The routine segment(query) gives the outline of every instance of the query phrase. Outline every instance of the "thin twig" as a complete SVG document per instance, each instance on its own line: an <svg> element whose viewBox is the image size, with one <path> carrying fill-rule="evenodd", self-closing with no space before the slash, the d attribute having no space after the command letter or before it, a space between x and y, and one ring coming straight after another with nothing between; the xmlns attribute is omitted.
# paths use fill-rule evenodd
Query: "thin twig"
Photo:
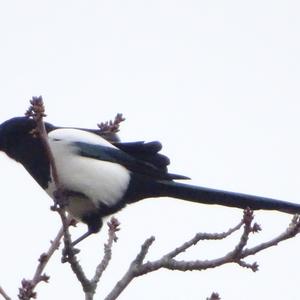
<svg viewBox="0 0 300 300"><path fill-rule="evenodd" d="M96 269L95 274L91 281L93 283L94 283L96 286L99 281L103 273L107 267L111 259L112 255L112 246L114 242L117 242L117 237L116 232L120 230L119 228L120 224L118 220L115 218L113 216L107 224L109 228L108 235L108 240L106 244L104 246L104 256L102 260Z"/></svg>
<svg viewBox="0 0 300 300"><path fill-rule="evenodd" d="M134 260L131 264L128 270L125 274L120 281L118 281L116 285L113 289L105 298L105 300L112 300L116 299L135 277L138 276L136 273L141 265L150 247L156 239L154 237L150 237L142 244L140 252L138 254Z"/></svg>
<svg viewBox="0 0 300 300"><path fill-rule="evenodd" d="M60 188L60 184L56 167L55 159L54 158L49 144L47 132L42 118L46 116L45 111L45 109L42 97L41 96L39 97L33 97L30 101L31 106L29 108L25 114L27 116L33 118L36 122L36 132L39 136L41 140L44 145L44 149L50 162L51 172L56 188L58 191Z"/></svg>
<svg viewBox="0 0 300 300"><path fill-rule="evenodd" d="M28 280L24 279L22 281L22 286L19 290L19 299L25 300L33 297L33 295L36 295L35 291L34 291L37 285L42 281L47 282L49 278L46 274L42 274L47 264L54 253L59 247L60 241L63 235L63 228L61 228L57 234L55 238L51 243L50 247L46 253L41 254L40 259L39 257L39 262L32 280Z"/></svg>
<svg viewBox="0 0 300 300"><path fill-rule="evenodd" d="M244 223L242 219L239 224L238 224L234 227L230 229L226 232L220 233L215 233L211 234L207 233L197 233L191 240L186 242L165 255L164 257L165 259L169 259L174 257L181 253L182 253L192 246L195 245L200 241L207 240L221 240L226 238L235 232L239 230Z"/></svg>
<svg viewBox="0 0 300 300"><path fill-rule="evenodd" d="M48 262L54 253L59 247L61 238L62 238L63 234L63 228L61 228L57 234L57 235L53 241L51 241L51 245L47 252L41 255L39 259L39 264L37 267L36 271L32 280L32 284L35 285L39 282L39 279L43 272Z"/></svg>
<svg viewBox="0 0 300 300"><path fill-rule="evenodd" d="M6 293L2 287L0 285L0 295L6 300L11 300L11 299Z"/></svg>
<svg viewBox="0 0 300 300"><path fill-rule="evenodd" d="M98 126L101 135L102 134L115 133L119 132L120 124L121 122L125 121L125 119L122 114L118 113L113 121L108 121L99 123Z"/></svg>
<svg viewBox="0 0 300 300"><path fill-rule="evenodd" d="M279 243L283 241L294 237L299 233L300 229L300 217L297 215L295 215L292 220L289 226L284 232L273 239L272 239L267 242L262 243L254 247L246 249L241 253L240 257L243 258L252 255L254 255L259 252L267 248L278 245Z"/></svg>
<svg viewBox="0 0 300 300"><path fill-rule="evenodd" d="M119 142L120 142L120 140L117 134L119 132L120 128L120 123L124 121L125 119L122 114L118 114L114 117L116 118L112 121L112 120L104 122L97 124L99 129L99 130L93 132L99 135L103 138L107 140L112 143Z"/></svg>

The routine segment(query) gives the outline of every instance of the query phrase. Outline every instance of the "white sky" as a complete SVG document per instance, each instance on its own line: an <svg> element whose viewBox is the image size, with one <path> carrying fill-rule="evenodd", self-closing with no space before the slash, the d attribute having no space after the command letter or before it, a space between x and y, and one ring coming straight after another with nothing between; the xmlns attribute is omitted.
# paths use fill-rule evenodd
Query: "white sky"
<svg viewBox="0 0 300 300"><path fill-rule="evenodd" d="M300 125L299 85L300 69L299 43L300 25L298 1L194 1L190 0L116 1L31 1L10 0L0 2L0 97L1 101L0 122L14 116L23 114L32 95L43 95L50 121L58 125L93 127L98 122L112 118L119 111L127 118L121 129L122 140L161 140L164 145L164 153L171 157L172 163L170 171L187 175L193 178L193 184L273 197L300 203L299 179ZM264 299L299 299L298 293L300 262L299 254L300 242L298 237L246 261L258 261L261 270L256 273L232 265L204 272L181 273L162 271L135 280L119 299L205 299L214 291L218 291L223 299L237 300ZM1 200L0 221L1 230L0 283L12 297L16 295L21 279L32 277L38 256L44 251L60 226L59 219L49 208L52 202L19 165L0 155ZM238 222L243 213L236 209L199 205L168 199L151 199L125 209L117 215L122 224L119 241L115 246L112 263L95 299L102 299L124 272L146 238L154 234L157 238L149 258L156 258L191 237L198 231L223 231ZM37 290L39 299L83 299L82 291L68 265L61 265L58 253L45 272L51 276L50 284L41 284ZM256 216L264 231L252 240L259 243L281 232L289 222L290 216L272 212L257 212ZM85 268L91 273L102 254L102 246L106 236L106 230L82 243L81 260ZM236 241L236 235L230 242L200 246L185 254L182 258L199 259L212 258L225 253ZM73 232L77 236L86 229L82 224Z"/></svg>

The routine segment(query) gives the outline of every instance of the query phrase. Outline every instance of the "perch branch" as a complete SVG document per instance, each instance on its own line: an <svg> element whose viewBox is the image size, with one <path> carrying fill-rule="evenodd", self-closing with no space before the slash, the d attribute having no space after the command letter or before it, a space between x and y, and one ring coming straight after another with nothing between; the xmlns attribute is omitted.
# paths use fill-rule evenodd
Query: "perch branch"
<svg viewBox="0 0 300 300"><path fill-rule="evenodd" d="M245 248L248 242L251 233L255 233L261 230L260 226L255 223L253 225L253 212L249 209L245 209L241 222L234 227L225 232L221 233L207 234L209 233L197 233L192 239L166 254L156 261L143 262L149 250L155 239L151 237L144 242L139 253L130 265L127 271L104 300L112 300L116 299L134 278L163 268L171 270L184 271L200 271L230 263L235 263L242 267L251 269L254 272L258 270L258 264L255 262L251 264L243 261L244 258L257 253L267 248L277 245L278 243L293 237L299 233L300 227L300 216L294 216L290 225L283 233L267 242L258 245L251 248ZM243 229L239 241L232 251L219 258L210 260L193 260L195 261L176 260L175 257L201 241L208 240L219 240L224 239L234 232L240 229L243 225ZM218 299L218 294L214 293L209 299Z"/></svg>
<svg viewBox="0 0 300 300"><path fill-rule="evenodd" d="M56 167L55 161L49 144L48 137L43 119L46 115L43 101L42 97L33 97L30 103L31 105L27 111L26 116L33 118L36 122L36 130L35 134L37 134L41 140L43 144L49 160L52 174L56 189L53 210L57 211L61 218L63 226L63 230L64 244L65 246L63 251L64 255L64 260L69 262L73 271L82 285L84 290L89 289L88 281L75 255L77 252L72 246L71 236L69 232L70 219L66 215L64 207L66 205L67 201L60 183L59 178Z"/></svg>

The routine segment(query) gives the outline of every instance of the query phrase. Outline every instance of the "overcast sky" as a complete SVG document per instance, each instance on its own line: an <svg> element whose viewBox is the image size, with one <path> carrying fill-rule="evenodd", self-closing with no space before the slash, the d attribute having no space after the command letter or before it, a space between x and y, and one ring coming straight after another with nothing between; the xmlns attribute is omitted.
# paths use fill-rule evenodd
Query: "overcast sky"
<svg viewBox="0 0 300 300"><path fill-rule="evenodd" d="M1 101L0 122L24 113L32 96L43 95L49 120L57 125L96 127L97 123L112 118L120 111L127 119L121 127L122 141L145 140L160 140L164 146L163 152L171 158L170 171L190 176L193 184L283 199L300 203L300 134L299 80L300 76L300 25L298 1L204 1L184 0L58 1L10 1L0 2L0 97ZM296 238L248 259L259 263L260 271L256 273L231 265L209 271L185 273L162 271L135 280L121 296L121 300L134 299L204 299L216 290L223 299L237 300L268 299L299 299L300 252L300 238ZM14 298L22 278L32 278L38 256L48 247L60 226L59 218L49 208L52 202L21 166L0 154L1 197L0 224L1 228L0 285ZM150 199L125 209L117 215L122 224L119 241L115 246L112 263L98 291L96 299L102 299L125 271L147 237L154 234L157 239L148 257L154 259L190 238L197 232L223 231L239 222L243 212L237 209L192 204L174 199ZM60 263L60 254L56 254L45 272L51 276L49 284L41 284L37 290L39 299L84 299L81 289L68 265ZM291 216L272 212L256 212L257 220L263 227L263 232L253 237L251 245L268 239L283 231L290 221ZM106 238L106 229L81 244L80 260L90 275L102 255L103 242ZM238 235L226 242L200 245L180 258L201 259L218 257L233 247ZM73 231L75 238L87 229L83 224Z"/></svg>

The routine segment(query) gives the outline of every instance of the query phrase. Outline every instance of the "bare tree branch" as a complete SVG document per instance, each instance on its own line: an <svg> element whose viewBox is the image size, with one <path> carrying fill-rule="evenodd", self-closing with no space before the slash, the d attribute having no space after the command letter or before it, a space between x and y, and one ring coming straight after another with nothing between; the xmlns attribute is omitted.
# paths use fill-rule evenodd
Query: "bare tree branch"
<svg viewBox="0 0 300 300"><path fill-rule="evenodd" d="M60 184L58 176L54 158L52 153L50 147L46 130L45 125L42 118L46 116L45 111L45 109L42 97L41 96L39 97L33 97L31 101L30 99L30 104L31 104L29 108L25 114L28 117L30 117L36 121L36 130L35 134L39 135L39 136L41 140L44 145L45 150L50 161L50 165L52 173L52 176L57 190L61 189L60 188Z"/></svg>
<svg viewBox="0 0 300 300"><path fill-rule="evenodd" d="M205 233L197 233L192 239L166 254L156 261L143 262L149 250L155 239L151 237L144 242L139 253L130 265L127 271L104 300L113 300L117 298L134 278L163 268L171 270L184 271L202 271L210 268L214 268L229 263L235 263L242 267L251 269L254 272L258 270L258 266L256 262L250 264L242 260L244 258L255 254L260 251L278 244L278 243L295 236L299 233L300 227L300 220L299 216L295 216L287 230L278 236L269 241L245 250L250 234L260 231L260 226L255 223L253 225L253 213L250 209L246 209L244 212L243 218L239 224L226 232L220 234L218 233L211 234ZM173 258L182 253L191 247L195 245L200 241L209 240L220 240L225 238L242 227L243 225L243 230L239 241L232 251L222 257L210 260L180 261ZM208 299L217 299L218 294L214 294Z"/></svg>
<svg viewBox="0 0 300 300"><path fill-rule="evenodd" d="M0 285L0 295L6 300L11 300L11 299L6 293L2 287Z"/></svg>
<svg viewBox="0 0 300 300"><path fill-rule="evenodd" d="M120 230L119 227L120 223L119 222L116 218L112 217L110 221L107 224L109 228L108 235L108 240L106 244L104 246L104 256L102 260L98 266L97 266L95 274L91 281L93 282L91 283L97 284L99 281L103 273L107 267L112 256L112 248L113 242L116 242L118 238L117 237L116 232Z"/></svg>
<svg viewBox="0 0 300 300"><path fill-rule="evenodd" d="M299 233L300 229L300 215L296 215L292 218L291 222L288 227L284 232L268 242L262 243L254 247L247 249L246 249L241 253L240 257L243 258L248 256L253 255L263 250L277 245L281 242L283 241L294 237Z"/></svg>
<svg viewBox="0 0 300 300"><path fill-rule="evenodd" d="M53 209L57 211L61 218L63 226L63 231L64 243L65 247L63 251L64 254L63 261L67 261L69 262L74 273L76 274L77 278L81 283L84 291L89 292L91 288L89 282L84 273L75 255L78 252L72 247L71 236L68 229L70 223L65 211L64 207L67 203L67 200L64 194L63 188L61 186L58 175L54 158L49 144L48 137L43 120L43 118L45 115L45 110L43 101L42 97L33 97L31 101L30 100L31 105L26 114L27 116L32 118L36 121L37 125L36 129L37 133L43 144L48 157L50 162L51 171L55 185L56 189L55 196L55 201Z"/></svg>
<svg viewBox="0 0 300 300"><path fill-rule="evenodd" d="M207 233L197 233L193 238L177 248L173 250L164 256L165 259L169 259L174 257L181 253L182 253L192 246L197 244L200 240L221 240L226 238L233 233L241 228L243 224L243 220L241 220L241 222L234 227L230 229L226 232L220 233L215 233L211 234Z"/></svg>
<svg viewBox="0 0 300 300"><path fill-rule="evenodd" d="M140 251L133 262L131 264L128 270L125 274L120 281L119 280L114 288L105 299L106 300L111 300L116 299L135 277L140 276L136 274L136 273L141 265L149 249L155 240L155 238L153 237L149 237L143 244Z"/></svg>
<svg viewBox="0 0 300 300"><path fill-rule="evenodd" d="M39 283L43 281L48 283L49 278L46 274L42 274L47 264L54 253L59 247L61 238L62 238L63 234L63 228L61 228L57 234L55 238L51 243L50 247L46 253L41 254L40 258L38 259L39 263L34 274L33 279L29 280L23 279L22 282L22 286L19 290L19 296L18 294L19 299L24 300L28 300L35 296L36 294L34 290Z"/></svg>
<svg viewBox="0 0 300 300"><path fill-rule="evenodd" d="M45 110L42 97L33 97L30 103L31 105L25 115L34 119L37 123L35 132L33 132L34 135L38 135L43 144L50 163L51 171L56 188L54 206L51 208L59 213L63 226L57 237L57 244L63 235L64 245L62 262L68 262L70 265L72 270L81 284L87 300L93 299L99 280L107 266L111 258L111 250L113 242L117 241L116 233L119 229L119 222L114 218L108 223L109 229L109 236L107 244L105 244L105 253L101 262L97 267L94 276L90 281L86 276L76 256L78 252L72 245L71 236L68 228L71 222L71 218L68 218L64 208L67 204L67 200L60 182L56 167L55 161L49 144L48 137L43 120L45 114ZM30 281L26 280L22 280L22 287L20 290L20 299L25 300L36 297L34 290L35 287L39 282L48 280L47 276L41 274L50 257L47 252L47 254L41 256L39 265L33 280ZM110 133L115 134L119 129L119 125L124 119L121 114L118 114L113 122L112 121L100 124L99 126L101 135Z"/></svg>

